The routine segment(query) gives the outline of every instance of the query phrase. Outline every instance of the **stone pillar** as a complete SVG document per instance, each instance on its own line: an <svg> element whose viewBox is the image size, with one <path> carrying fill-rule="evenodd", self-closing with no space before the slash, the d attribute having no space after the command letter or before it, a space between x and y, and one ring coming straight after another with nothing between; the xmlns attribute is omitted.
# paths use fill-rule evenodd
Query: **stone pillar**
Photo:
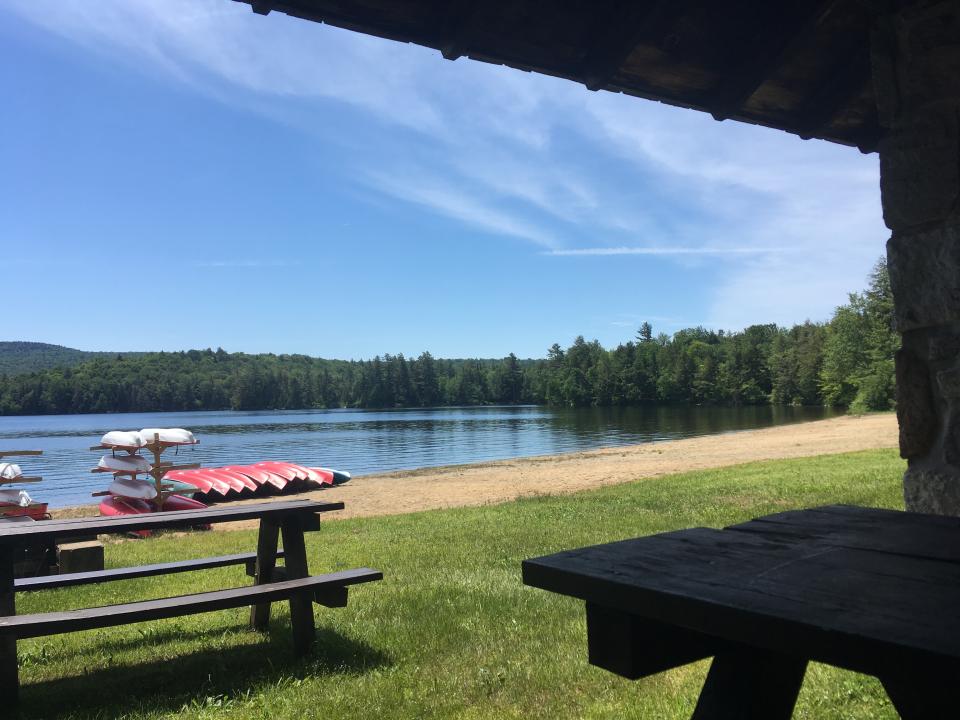
<svg viewBox="0 0 960 720"><path fill-rule="evenodd" d="M886 246L897 325L903 341L896 358L901 455L909 460L903 487L908 510L960 516L960 3L955 0L910 0L879 21L872 38L872 65L883 137L880 143L881 188L884 220L893 233Z"/></svg>

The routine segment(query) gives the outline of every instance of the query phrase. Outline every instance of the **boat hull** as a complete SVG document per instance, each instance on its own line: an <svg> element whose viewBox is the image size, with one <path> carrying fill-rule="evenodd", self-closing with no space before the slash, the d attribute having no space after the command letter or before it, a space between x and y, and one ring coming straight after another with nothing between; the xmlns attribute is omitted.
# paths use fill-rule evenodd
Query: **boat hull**
<svg viewBox="0 0 960 720"><path fill-rule="evenodd" d="M48 508L48 503L31 503L27 506L23 506L13 503L0 503L0 517L16 517L25 516L37 520L49 519Z"/></svg>
<svg viewBox="0 0 960 720"><path fill-rule="evenodd" d="M330 468L312 468L315 470L331 474L332 478L332 484L336 485L348 482L352 477L351 473L346 471L341 471Z"/></svg>
<svg viewBox="0 0 960 720"><path fill-rule="evenodd" d="M155 506L151 503L144 500L125 498L117 496L110 496L102 501L99 506L100 514L107 517L146 514L156 512ZM189 510L198 510L207 508L206 504L193 499L173 494L164 500L164 511ZM142 530L131 533L140 537L149 537L150 531ZM201 525L205 529L209 529L209 525Z"/></svg>

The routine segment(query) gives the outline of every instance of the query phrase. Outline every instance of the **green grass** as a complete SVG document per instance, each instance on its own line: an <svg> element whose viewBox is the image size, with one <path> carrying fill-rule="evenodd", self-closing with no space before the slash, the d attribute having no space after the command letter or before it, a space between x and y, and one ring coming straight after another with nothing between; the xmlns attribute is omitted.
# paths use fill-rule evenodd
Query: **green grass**
<svg viewBox="0 0 960 720"><path fill-rule="evenodd" d="M903 464L891 450L752 464L652 479L564 497L538 497L500 505L428 512L392 517L327 522L321 531L307 536L313 572L366 565L384 570L384 581L352 590L348 609L317 608L319 647L311 659L299 663L292 657L286 606L277 606L270 638L246 631L243 611L230 611L20 642L22 718L463 718L689 718L708 664L703 662L633 683L586 664L583 604L520 584L520 563L522 559L570 548L692 526L718 527L780 510L838 502L899 508ZM214 589L246 582L241 569L227 569L20 595L19 612L46 611ZM812 664L794 716L800 718L897 718L875 679ZM246 551L256 546L254 532L202 533L107 545L107 565L118 566Z"/></svg>

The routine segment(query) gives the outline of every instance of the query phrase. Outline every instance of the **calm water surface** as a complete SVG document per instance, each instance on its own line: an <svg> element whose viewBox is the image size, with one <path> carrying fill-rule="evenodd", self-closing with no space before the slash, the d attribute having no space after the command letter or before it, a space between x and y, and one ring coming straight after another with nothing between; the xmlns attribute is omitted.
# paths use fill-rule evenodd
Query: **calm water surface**
<svg viewBox="0 0 960 720"><path fill-rule="evenodd" d="M210 465L245 464L268 459L286 460L307 465L333 467L359 474L577 451L586 449L659 441L825 418L834 413L820 408L761 407L731 408L672 407L581 409L573 410L526 406L368 411L346 410L310 411L211 412L0 417L0 449L43 449L43 457L18 459L26 474L44 476L44 482L27 488L34 497L55 507L92 502L91 492L105 488L105 476L89 474L101 454L87 449L109 430L137 430L144 427L184 427L193 431L202 444L180 450L175 460Z"/></svg>

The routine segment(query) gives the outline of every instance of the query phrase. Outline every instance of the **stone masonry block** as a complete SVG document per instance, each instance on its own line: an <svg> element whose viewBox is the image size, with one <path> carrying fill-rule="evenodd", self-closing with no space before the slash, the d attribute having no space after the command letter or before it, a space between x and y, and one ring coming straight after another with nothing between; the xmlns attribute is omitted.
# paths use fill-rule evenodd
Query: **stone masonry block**
<svg viewBox="0 0 960 720"><path fill-rule="evenodd" d="M960 320L960 223L941 225L924 231L894 235L887 243L888 264L892 289L895 301L896 328L902 333L921 328L952 324Z"/></svg>

